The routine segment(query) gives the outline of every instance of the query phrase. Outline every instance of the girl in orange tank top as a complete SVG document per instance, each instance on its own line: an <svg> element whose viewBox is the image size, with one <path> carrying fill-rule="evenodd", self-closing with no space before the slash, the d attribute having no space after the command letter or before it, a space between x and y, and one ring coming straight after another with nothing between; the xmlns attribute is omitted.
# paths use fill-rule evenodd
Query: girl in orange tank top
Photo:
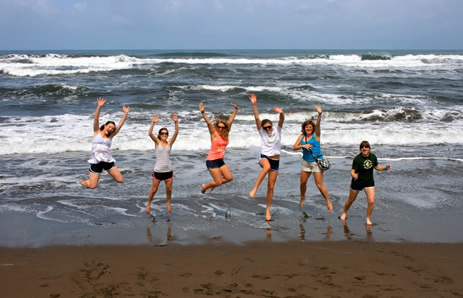
<svg viewBox="0 0 463 298"><path fill-rule="evenodd" d="M238 111L238 106L232 102L231 104L234 108L234 110L227 121L221 120L216 120L213 125L205 112L205 106L200 102L199 109L208 127L211 139L211 148L206 160L206 165L213 179L206 184L201 184L201 193L205 193L209 189L209 193L216 187L225 183L232 181L233 177L229 167L225 164L224 159L226 147L229 143L229 139L228 135L235 117Z"/></svg>

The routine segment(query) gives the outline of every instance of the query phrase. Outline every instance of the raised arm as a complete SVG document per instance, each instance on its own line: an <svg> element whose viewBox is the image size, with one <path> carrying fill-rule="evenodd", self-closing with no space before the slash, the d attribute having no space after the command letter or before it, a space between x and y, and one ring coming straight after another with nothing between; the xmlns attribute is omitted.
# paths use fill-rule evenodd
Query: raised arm
<svg viewBox="0 0 463 298"><path fill-rule="evenodd" d="M227 122L228 126L228 129L230 132L231 128L231 127L235 117L236 117L238 110L239 107L235 104L232 102L231 104L234 108L234 110L230 116Z"/></svg>
<svg viewBox="0 0 463 298"><path fill-rule="evenodd" d="M98 98L97 99L97 106L94 117L94 124L93 126L94 134L98 133L100 128L99 121L100 113L101 109L106 102L106 101L104 98L100 97Z"/></svg>
<svg viewBox="0 0 463 298"><path fill-rule="evenodd" d="M321 128L320 126L321 122L322 110L320 106L316 105L315 104L315 108L318 113L315 132L315 137L319 139L317 140L318 142L321 135Z"/></svg>
<svg viewBox="0 0 463 298"><path fill-rule="evenodd" d="M283 126L283 124L285 119L284 114L282 109L278 107L274 107L274 111L278 113L279 113L279 120L278 125L281 129Z"/></svg>
<svg viewBox="0 0 463 298"><path fill-rule="evenodd" d="M169 141L171 146L172 146L176 139L178 135L179 130L178 119L177 115L174 112L171 117L172 119L175 123L175 129L174 133Z"/></svg>
<svg viewBox="0 0 463 298"><path fill-rule="evenodd" d="M199 105L199 109L203 118L205 121L208 127L210 133L211 139L215 139L216 135L214 134L216 133L215 129L213 125L209 119L206 113L205 112L205 108L203 103L201 102Z"/></svg>
<svg viewBox="0 0 463 298"><path fill-rule="evenodd" d="M261 122L260 120L258 111L257 106L257 98L255 94L253 93L251 93L249 97L250 100L253 106L253 110L255 121L256 122L257 130L260 130L261 128Z"/></svg>
<svg viewBox="0 0 463 298"><path fill-rule="evenodd" d="M159 145L159 140L155 134L153 134L153 130L155 125L159 120L159 115L155 115L152 120L151 123L148 133L148 134L153 141L157 145Z"/></svg>
<svg viewBox="0 0 463 298"><path fill-rule="evenodd" d="M118 125L117 126L115 130L111 136L111 138L114 138L118 133L124 124L127 118L128 114L130 110L130 107L128 106L123 106L123 108L124 114L120 120Z"/></svg>

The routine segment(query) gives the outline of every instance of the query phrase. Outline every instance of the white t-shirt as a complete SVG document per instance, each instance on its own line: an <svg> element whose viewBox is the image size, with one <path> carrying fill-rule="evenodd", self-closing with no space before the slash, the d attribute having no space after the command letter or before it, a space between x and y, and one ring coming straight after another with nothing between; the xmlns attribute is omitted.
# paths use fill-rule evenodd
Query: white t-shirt
<svg viewBox="0 0 463 298"><path fill-rule="evenodd" d="M268 156L280 155L281 151L281 130L282 128L280 126L276 125L272 130L270 134L265 131L262 127L259 131L259 133L261 136L261 154Z"/></svg>

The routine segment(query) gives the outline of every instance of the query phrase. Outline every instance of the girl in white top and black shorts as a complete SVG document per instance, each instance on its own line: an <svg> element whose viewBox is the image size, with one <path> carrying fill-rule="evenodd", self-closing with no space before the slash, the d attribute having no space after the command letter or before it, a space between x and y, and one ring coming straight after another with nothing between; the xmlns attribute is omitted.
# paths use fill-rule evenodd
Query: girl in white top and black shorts
<svg viewBox="0 0 463 298"><path fill-rule="evenodd" d="M260 120L257 107L257 97L253 92L249 97L249 98L253 106L253 111L257 128L261 137L261 153L259 159L259 163L262 169L253 188L249 193L250 198L254 198L258 188L268 173L267 199L266 216L267 221L271 221L271 216L270 209L273 198L274 188L278 175L281 146L281 132L284 120L284 114L282 109L278 107L274 107L275 112L279 113L279 121L277 127L273 127L272 122L268 119Z"/></svg>

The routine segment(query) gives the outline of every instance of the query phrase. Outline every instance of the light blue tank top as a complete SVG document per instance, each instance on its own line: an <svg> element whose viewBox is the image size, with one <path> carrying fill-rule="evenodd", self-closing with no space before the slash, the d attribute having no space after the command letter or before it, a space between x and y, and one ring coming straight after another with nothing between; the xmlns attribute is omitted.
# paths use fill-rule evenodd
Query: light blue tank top
<svg viewBox="0 0 463 298"><path fill-rule="evenodd" d="M312 153L316 156L321 159L323 156L321 152L321 149L320 142L315 139L315 134L312 134L312 135L311 139L306 142L304 136L302 139L300 144L303 145L307 144L311 144L313 146L311 150L312 154L308 149L303 148L303 159L308 162L314 162L315 158L313 157Z"/></svg>

